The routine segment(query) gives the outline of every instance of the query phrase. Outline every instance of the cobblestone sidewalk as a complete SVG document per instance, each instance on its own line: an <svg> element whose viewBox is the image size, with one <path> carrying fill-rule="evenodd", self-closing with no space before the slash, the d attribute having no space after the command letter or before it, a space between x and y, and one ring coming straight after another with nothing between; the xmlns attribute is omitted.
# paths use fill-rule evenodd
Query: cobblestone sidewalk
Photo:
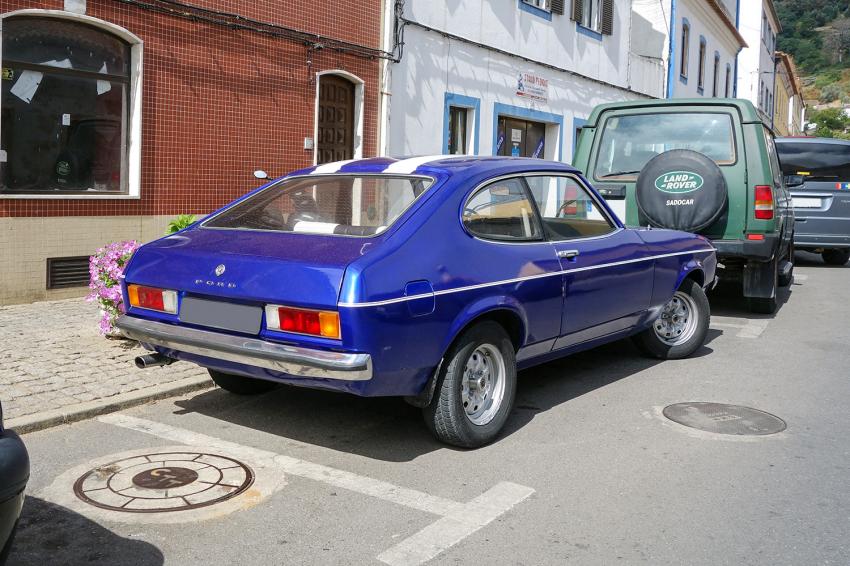
<svg viewBox="0 0 850 566"><path fill-rule="evenodd" d="M167 384L181 384L207 376L206 371L192 364L182 363L160 368L138 370L132 359L145 351L135 341L106 339L98 334L98 312L95 306L80 298L0 307L0 396L6 421L30 415L71 412L77 407L96 407L100 399L107 403L125 394L147 390L167 391Z"/></svg>

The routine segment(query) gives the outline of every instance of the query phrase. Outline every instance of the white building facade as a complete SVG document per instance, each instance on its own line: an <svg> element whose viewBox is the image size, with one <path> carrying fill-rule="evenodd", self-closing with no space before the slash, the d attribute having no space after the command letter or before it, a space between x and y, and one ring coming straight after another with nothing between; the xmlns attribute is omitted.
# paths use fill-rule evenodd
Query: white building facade
<svg viewBox="0 0 850 566"><path fill-rule="evenodd" d="M461 154L529 156L568 162L572 159L576 134L595 105L606 102L663 96L663 69L658 61L633 56L629 51L631 0L465 0L449 3L409 0L400 4L390 1L384 22L393 21L404 46L399 61L388 64L385 73L385 119L381 152L391 155ZM387 51L392 48L393 33L385 35ZM399 5L403 7L398 21L391 10Z"/></svg>
<svg viewBox="0 0 850 566"><path fill-rule="evenodd" d="M736 63L739 52L748 45L737 29L738 0L633 0L632 50L661 61L666 71L664 82L664 98L735 97Z"/></svg>
<svg viewBox="0 0 850 566"><path fill-rule="evenodd" d="M749 99L758 109L765 124L771 127L775 108L776 63L775 65L776 39L781 27L772 0L749 0L739 2L739 29L749 46L742 50L738 58L737 89L737 97Z"/></svg>

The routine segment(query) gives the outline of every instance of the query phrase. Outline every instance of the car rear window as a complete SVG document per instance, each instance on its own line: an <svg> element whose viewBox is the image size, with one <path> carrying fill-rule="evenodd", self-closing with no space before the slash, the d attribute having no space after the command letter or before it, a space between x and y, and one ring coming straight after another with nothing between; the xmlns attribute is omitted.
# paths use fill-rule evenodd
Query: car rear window
<svg viewBox="0 0 850 566"><path fill-rule="evenodd" d="M300 177L285 179L229 208L205 222L202 226L210 228L258 230L351 236L373 236L384 231L433 183L433 179L418 177L347 175L329 175Z"/></svg>
<svg viewBox="0 0 850 566"><path fill-rule="evenodd" d="M783 141L776 143L783 174L788 175L801 175L808 179L815 180L850 180L850 144L823 142L790 142Z"/></svg>
<svg viewBox="0 0 850 566"><path fill-rule="evenodd" d="M736 155L731 115L724 113L679 112L674 113L629 115L608 117L603 123L594 174L595 180L634 180L649 160L664 152L675 149L687 149L699 152L714 160L719 165L728 165L736 162Z"/></svg>

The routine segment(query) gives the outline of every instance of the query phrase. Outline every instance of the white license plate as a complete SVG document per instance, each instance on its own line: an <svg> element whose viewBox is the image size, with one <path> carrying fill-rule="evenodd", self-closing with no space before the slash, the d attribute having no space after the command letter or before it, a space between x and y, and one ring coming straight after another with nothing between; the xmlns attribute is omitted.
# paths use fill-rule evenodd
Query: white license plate
<svg viewBox="0 0 850 566"><path fill-rule="evenodd" d="M821 198L811 198L793 197L793 208L821 208Z"/></svg>

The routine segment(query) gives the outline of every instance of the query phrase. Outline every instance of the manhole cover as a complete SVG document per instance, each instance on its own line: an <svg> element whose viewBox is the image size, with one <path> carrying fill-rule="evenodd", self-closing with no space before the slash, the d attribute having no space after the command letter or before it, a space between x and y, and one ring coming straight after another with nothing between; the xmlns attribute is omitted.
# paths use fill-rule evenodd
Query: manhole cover
<svg viewBox="0 0 850 566"><path fill-rule="evenodd" d="M673 421L688 427L719 434L738 435L767 435L777 433L785 430L786 424L783 420L769 413L748 407L733 405L703 402L688 402L669 405L663 409L664 416Z"/></svg>
<svg viewBox="0 0 850 566"><path fill-rule="evenodd" d="M234 497L247 490L254 481L253 472L244 463L222 456L203 453L179 452L148 454L122 459L89 471L74 483L74 492L78 498L96 507L123 512L146 513L187 510L212 505Z"/></svg>

